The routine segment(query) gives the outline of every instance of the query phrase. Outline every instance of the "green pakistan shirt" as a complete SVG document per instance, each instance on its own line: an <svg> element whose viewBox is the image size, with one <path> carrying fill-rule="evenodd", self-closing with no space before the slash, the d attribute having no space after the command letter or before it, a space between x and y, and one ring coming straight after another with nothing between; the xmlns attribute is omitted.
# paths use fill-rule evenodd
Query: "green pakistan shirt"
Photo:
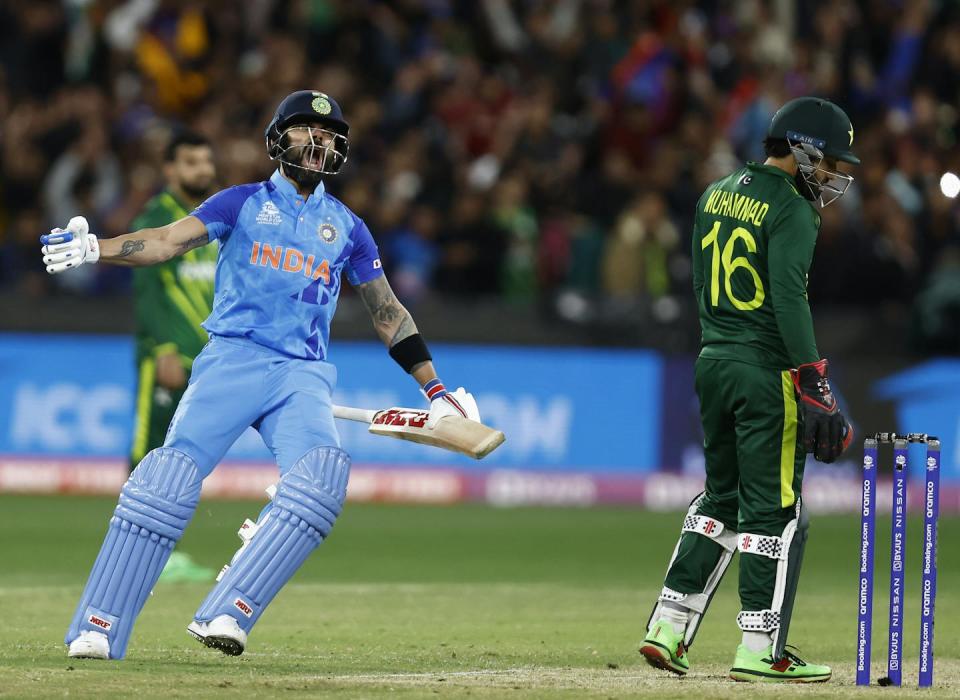
<svg viewBox="0 0 960 700"><path fill-rule="evenodd" d="M807 296L807 279L821 218L810 203L799 194L790 175L777 167L751 163L708 187L698 202L692 244L693 277L702 332L701 357L734 360L781 369L819 360Z"/></svg>
<svg viewBox="0 0 960 700"><path fill-rule="evenodd" d="M188 251L183 255L153 266L135 268L133 275L135 299L137 360L140 365L144 359L171 351L176 351L188 369L207 341L207 334L200 325L210 313L213 301L214 277L218 248L216 242ZM144 210L131 225L134 230L164 226L188 215L188 209L168 190L164 190L148 202Z"/></svg>

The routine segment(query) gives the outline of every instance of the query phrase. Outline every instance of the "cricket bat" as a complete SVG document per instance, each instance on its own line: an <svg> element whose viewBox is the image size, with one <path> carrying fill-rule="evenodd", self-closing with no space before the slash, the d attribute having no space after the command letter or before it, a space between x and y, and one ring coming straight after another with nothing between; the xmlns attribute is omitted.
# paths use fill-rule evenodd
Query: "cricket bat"
<svg viewBox="0 0 960 700"><path fill-rule="evenodd" d="M367 423L369 432L458 452L479 460L497 448L505 439L504 433L475 421L458 416L447 416L439 420L433 429L425 427L430 411L401 407L373 410L339 406L333 406L334 417Z"/></svg>

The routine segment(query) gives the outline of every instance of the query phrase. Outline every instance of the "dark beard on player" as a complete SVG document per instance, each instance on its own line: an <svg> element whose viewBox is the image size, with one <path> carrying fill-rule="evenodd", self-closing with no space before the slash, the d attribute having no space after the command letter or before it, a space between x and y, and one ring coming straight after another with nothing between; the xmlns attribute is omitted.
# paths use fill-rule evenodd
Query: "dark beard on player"
<svg viewBox="0 0 960 700"><path fill-rule="evenodd" d="M205 187L198 187L181 181L180 186L181 190L191 199L197 201L205 199L208 195L211 189L209 185Z"/></svg>
<svg viewBox="0 0 960 700"><path fill-rule="evenodd" d="M312 192L319 184L322 180L323 174L319 172L292 165L288 163L283 164L284 173L298 185L300 189Z"/></svg>

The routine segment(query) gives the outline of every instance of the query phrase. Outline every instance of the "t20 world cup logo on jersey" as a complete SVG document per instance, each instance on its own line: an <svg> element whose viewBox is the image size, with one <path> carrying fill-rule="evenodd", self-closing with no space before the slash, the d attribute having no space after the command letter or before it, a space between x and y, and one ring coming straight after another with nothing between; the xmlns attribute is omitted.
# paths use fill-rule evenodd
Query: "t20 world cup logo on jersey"
<svg viewBox="0 0 960 700"><path fill-rule="evenodd" d="M255 220L257 224L274 226L278 226L282 224L282 218L279 210L274 203L270 201L265 201Z"/></svg>

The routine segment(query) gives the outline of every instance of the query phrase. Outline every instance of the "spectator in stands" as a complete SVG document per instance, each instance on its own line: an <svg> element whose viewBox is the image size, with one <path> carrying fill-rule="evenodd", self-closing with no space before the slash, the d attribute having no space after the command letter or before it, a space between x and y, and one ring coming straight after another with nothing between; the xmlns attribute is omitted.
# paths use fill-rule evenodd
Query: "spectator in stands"
<svg viewBox="0 0 960 700"><path fill-rule="evenodd" d="M896 6L859 0L783 3L601 3L426 0L304 3L281 0L237 4L234 12L211 12L212 5L168 0L68 3L51 0L11 0L0 5L0 219L7 222L1 245L13 251L12 225L39 206L45 221L58 221L59 196L36 197L44 189L68 193L80 170L73 161L93 140L104 145L85 173L94 173L95 206L108 231L119 231L159 182L155 133L183 125L218 141L225 185L262 178L262 128L278 98L295 89L319 83L342 98L358 137L337 190L383 231L408 226L421 204L436 213L436 237L420 251L435 249L435 270L419 262L410 294L425 297L431 285L451 294L492 296L531 306L561 288L572 241L599 243L609 254L577 260L578 286L606 277L600 289L643 305L666 273L669 288L689 303L681 258L686 258L693 204L706 183L758 154L754 150L772 106L799 94L817 93L850 107L867 164L842 206L830 214L818 254L848 268L855 249L861 264L850 269L861 297L823 277L810 279L811 304L869 304L874 291L906 311L919 281L943 248L960 240L960 224L935 184L944 170L960 170L953 152L960 116L960 5L919 2ZM607 272L645 194L660 193L660 229L674 228L677 238L669 271L657 271L654 252L645 250L645 274L624 275L618 286ZM134 176L103 194L115 164ZM4 281L28 273L6 263ZM898 283L876 283L877 276L890 273Z"/></svg>

